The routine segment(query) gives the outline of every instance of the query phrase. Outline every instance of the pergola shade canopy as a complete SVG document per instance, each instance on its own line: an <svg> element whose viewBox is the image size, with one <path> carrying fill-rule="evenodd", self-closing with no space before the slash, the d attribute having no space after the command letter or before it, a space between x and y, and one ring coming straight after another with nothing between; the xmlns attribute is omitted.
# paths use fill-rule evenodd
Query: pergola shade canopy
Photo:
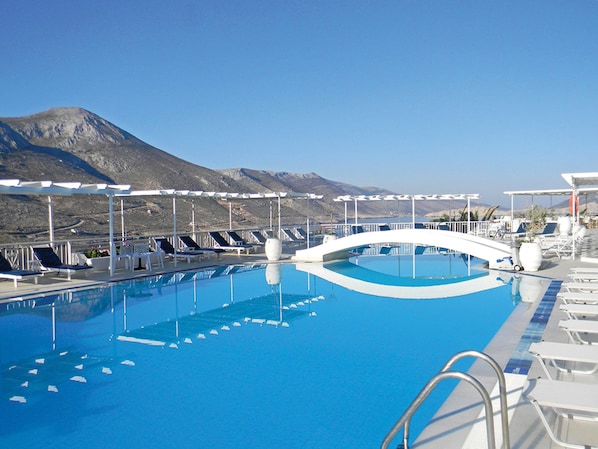
<svg viewBox="0 0 598 449"><path fill-rule="evenodd" d="M63 182L41 181L23 181L14 179L12 180L0 180L0 194L17 195L38 195L61 196L67 196L75 194L102 194L106 195L125 194L130 193L130 185L111 185L103 183L101 184L86 184L78 182Z"/></svg>
<svg viewBox="0 0 598 449"><path fill-rule="evenodd" d="M527 195L528 196L542 195L551 196L569 196L573 191L572 187L567 189L558 189L536 190L509 191L502 192L505 194L512 196L522 195L523 196ZM591 188L579 188L575 190L578 194L582 194L593 193L598 192L598 187Z"/></svg>
<svg viewBox="0 0 598 449"><path fill-rule="evenodd" d="M320 195L309 193L281 192L251 193L221 192L207 191L196 191L168 189L160 189L158 190L138 190L116 194L120 197L159 196L184 197L199 198L205 198L218 199L228 201L236 200L261 199L274 199L283 198L302 199L322 199L324 195Z"/></svg>
<svg viewBox="0 0 598 449"><path fill-rule="evenodd" d="M598 186L598 172L590 172L586 173L565 173L561 175L570 186L574 188L582 186ZM595 192L598 188L594 190Z"/></svg>
<svg viewBox="0 0 598 449"><path fill-rule="evenodd" d="M566 182L570 185L570 188L559 189L537 190L506 191L502 193L512 196L519 195L549 195L571 195L572 193L581 194L593 193L598 192L598 172L589 172L587 173L565 173L561 175Z"/></svg>
<svg viewBox="0 0 598 449"><path fill-rule="evenodd" d="M333 200L339 202L370 201L396 201L429 200L458 200L479 199L479 194L389 194L387 195L356 195L358 196L346 195L339 196Z"/></svg>

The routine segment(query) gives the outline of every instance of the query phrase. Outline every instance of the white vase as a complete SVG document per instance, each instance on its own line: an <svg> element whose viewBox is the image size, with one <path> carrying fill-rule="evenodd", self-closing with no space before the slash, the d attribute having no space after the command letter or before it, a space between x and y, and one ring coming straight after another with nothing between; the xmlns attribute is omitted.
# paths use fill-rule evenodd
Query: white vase
<svg viewBox="0 0 598 449"><path fill-rule="evenodd" d="M281 241L277 238L273 237L266 240L265 247L265 253L268 260L273 261L281 260L280 259L282 252L282 246Z"/></svg>
<svg viewBox="0 0 598 449"><path fill-rule="evenodd" d="M540 268L542 261L542 251L541 247L538 243L532 242L526 242L521 244L519 251L519 260L525 271L533 272L536 271Z"/></svg>
<svg viewBox="0 0 598 449"><path fill-rule="evenodd" d="M105 257L101 257L87 258L86 263L87 265L91 266L95 270L108 270L110 267L110 256L103 256Z"/></svg>
<svg viewBox="0 0 598 449"><path fill-rule="evenodd" d="M335 234L326 234L323 239L323 244L325 244L329 242L337 239L337 235Z"/></svg>
<svg viewBox="0 0 598 449"><path fill-rule="evenodd" d="M572 228L571 217L567 216L563 216L558 218L558 223L559 233L560 235L565 236L569 234Z"/></svg>

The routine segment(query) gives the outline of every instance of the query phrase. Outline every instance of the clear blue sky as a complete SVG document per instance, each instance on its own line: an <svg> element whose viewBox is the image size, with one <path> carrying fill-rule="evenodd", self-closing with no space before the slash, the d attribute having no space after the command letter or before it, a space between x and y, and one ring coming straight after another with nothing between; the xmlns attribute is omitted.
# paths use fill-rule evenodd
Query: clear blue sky
<svg viewBox="0 0 598 449"><path fill-rule="evenodd" d="M191 162L211 168L241 167L301 173L315 172L327 179L386 188L398 193L481 193L483 202L509 204L503 190L566 188L560 173L598 171L598 0L527 0L263 1L163 1L57 1L5 0L0 20L0 118L33 114L53 107L76 106L90 110L152 145Z"/></svg>

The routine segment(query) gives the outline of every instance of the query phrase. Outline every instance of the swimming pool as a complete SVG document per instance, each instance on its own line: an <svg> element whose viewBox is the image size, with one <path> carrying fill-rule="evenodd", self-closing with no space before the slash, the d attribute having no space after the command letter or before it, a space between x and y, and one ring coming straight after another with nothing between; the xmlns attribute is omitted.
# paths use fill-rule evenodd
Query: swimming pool
<svg viewBox="0 0 598 449"><path fill-rule="evenodd" d="M493 289L428 301L391 298L358 292L297 269L294 264L268 265L255 264L148 277L141 280L107 284L93 289L68 291L4 305L0 317L0 359L2 374L0 441L1 447L47 447L130 448L165 447L196 448L354 448L375 447L422 387L452 354L464 349L482 350L510 313L517 301L508 280ZM452 255L420 257L416 266L411 259L402 257L360 257L356 266L415 289L419 283L444 282L448 285L497 274L473 268L476 262ZM411 423L414 438L448 394L452 386L447 384L434 393Z"/></svg>

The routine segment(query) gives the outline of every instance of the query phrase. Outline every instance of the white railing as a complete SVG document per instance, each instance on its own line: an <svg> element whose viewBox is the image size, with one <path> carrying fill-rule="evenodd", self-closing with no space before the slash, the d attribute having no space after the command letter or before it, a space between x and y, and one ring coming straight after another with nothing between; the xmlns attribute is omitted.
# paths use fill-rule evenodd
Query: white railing
<svg viewBox="0 0 598 449"><path fill-rule="evenodd" d="M335 234L340 237L346 236L358 232L371 232L380 230L380 226L387 225L391 230L408 229L414 228L412 222L388 223L380 222L378 223L342 224L335 223L333 224L324 224L320 225L320 232L323 234ZM438 229L442 226L446 226L451 231L465 233L487 237L492 237L491 233L492 229L492 222L484 221L461 221L457 222L417 222L415 226L422 226L428 229Z"/></svg>

